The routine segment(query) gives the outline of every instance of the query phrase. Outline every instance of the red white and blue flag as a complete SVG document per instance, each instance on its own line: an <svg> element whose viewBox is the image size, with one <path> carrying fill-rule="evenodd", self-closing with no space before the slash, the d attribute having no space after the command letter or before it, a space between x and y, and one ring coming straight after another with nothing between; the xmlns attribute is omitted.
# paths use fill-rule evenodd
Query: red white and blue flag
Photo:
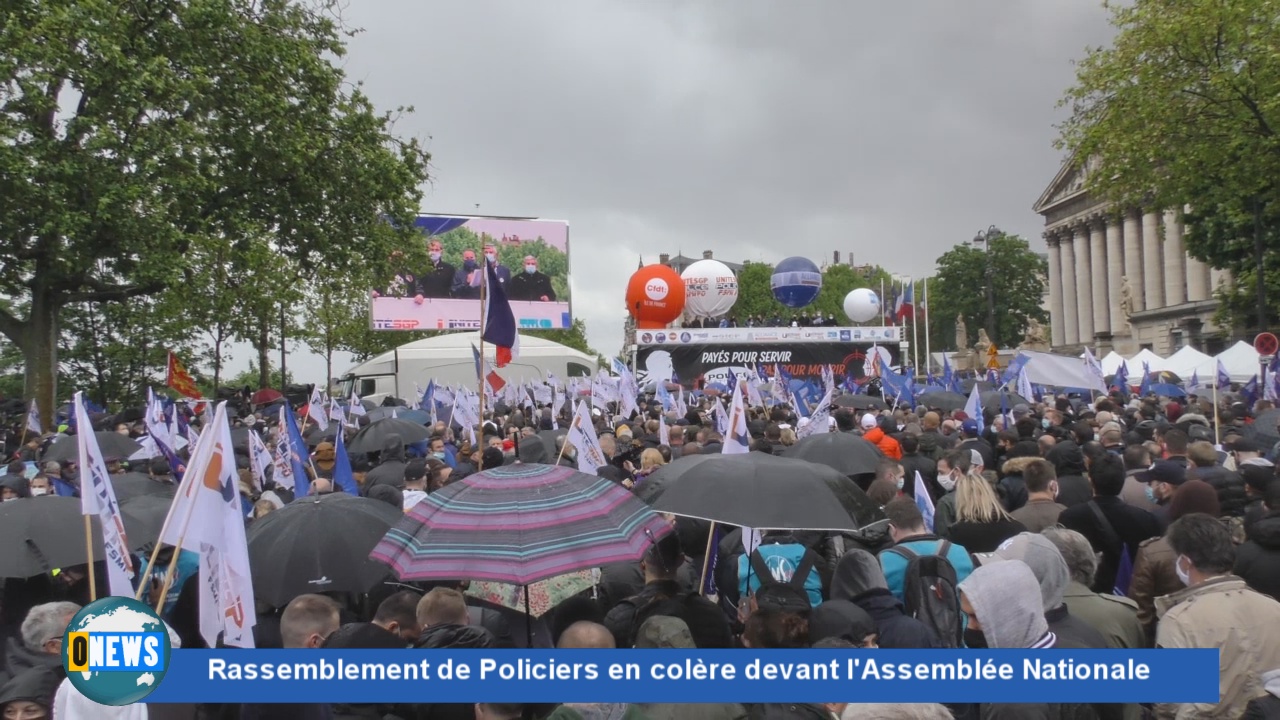
<svg viewBox="0 0 1280 720"><path fill-rule="evenodd" d="M902 321L909 317L914 319L914 280L908 284L904 284L903 291L896 297L894 314L897 321Z"/></svg>
<svg viewBox="0 0 1280 720"><path fill-rule="evenodd" d="M504 289L492 264L486 262L486 290L483 311L483 326L482 339L496 347L495 366L501 368L519 358L519 340L515 318Z"/></svg>

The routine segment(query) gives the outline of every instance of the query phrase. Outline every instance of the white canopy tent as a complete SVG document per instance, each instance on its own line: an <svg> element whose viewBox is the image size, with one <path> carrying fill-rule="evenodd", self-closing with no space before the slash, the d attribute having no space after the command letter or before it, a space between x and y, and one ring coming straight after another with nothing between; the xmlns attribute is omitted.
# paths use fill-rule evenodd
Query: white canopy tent
<svg viewBox="0 0 1280 720"><path fill-rule="evenodd" d="M1140 378L1145 362L1150 372L1160 371L1168 369L1166 360L1162 358L1149 349L1145 348L1127 360L1127 366L1130 377L1135 377Z"/></svg>
<svg viewBox="0 0 1280 720"><path fill-rule="evenodd" d="M1184 381L1189 381L1194 374L1203 382L1208 382L1205 378L1211 378L1216 369L1216 363L1214 358L1188 345L1182 347L1165 361L1165 369L1176 374Z"/></svg>
<svg viewBox="0 0 1280 720"><path fill-rule="evenodd" d="M1218 355L1214 359L1221 361L1232 382L1239 383L1244 383L1260 372L1259 355L1249 343L1239 340L1237 343ZM1202 372L1201 381L1206 381ZM1209 381L1213 381L1211 375Z"/></svg>
<svg viewBox="0 0 1280 720"><path fill-rule="evenodd" d="M1106 355L1099 362L1105 376L1109 376L1115 374L1123 363L1125 362L1125 358L1113 350Z"/></svg>

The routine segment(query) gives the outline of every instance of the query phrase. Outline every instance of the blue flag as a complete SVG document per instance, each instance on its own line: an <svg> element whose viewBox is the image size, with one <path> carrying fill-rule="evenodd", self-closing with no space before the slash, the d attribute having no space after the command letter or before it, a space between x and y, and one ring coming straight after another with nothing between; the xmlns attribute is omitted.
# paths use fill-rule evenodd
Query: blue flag
<svg viewBox="0 0 1280 720"><path fill-rule="evenodd" d="M1140 397L1145 397L1151 392L1151 381L1150 377L1151 373L1149 369L1149 364L1144 361L1143 364L1143 374L1138 392Z"/></svg>
<svg viewBox="0 0 1280 720"><path fill-rule="evenodd" d="M281 409L281 413L285 420L287 432L286 440L288 447L289 457L294 478L294 489L295 497L305 497L310 491L310 481L303 458L308 457L307 447L299 431L293 411L287 403Z"/></svg>
<svg viewBox="0 0 1280 720"><path fill-rule="evenodd" d="M715 530L711 543L711 551L709 555L705 560L706 576L702 589L704 595L718 595L718 590L715 579L716 570L718 563L718 548L723 535L723 526L718 523L714 524Z"/></svg>
<svg viewBox="0 0 1280 720"><path fill-rule="evenodd" d="M1122 397L1129 394L1127 362L1123 362L1114 375L1113 386L1121 393Z"/></svg>
<svg viewBox="0 0 1280 720"><path fill-rule="evenodd" d="M419 409L428 412L433 412L434 402L435 386L434 379L431 379L419 402Z"/></svg>
<svg viewBox="0 0 1280 720"><path fill-rule="evenodd" d="M333 482L346 493L353 496L359 496L359 488L355 480L351 464L346 450L343 431L339 429L335 436L335 456L333 472Z"/></svg>
<svg viewBox="0 0 1280 720"><path fill-rule="evenodd" d="M1250 380L1241 387L1240 392L1241 396L1245 403L1246 408L1252 408L1259 398L1259 379L1256 373Z"/></svg>

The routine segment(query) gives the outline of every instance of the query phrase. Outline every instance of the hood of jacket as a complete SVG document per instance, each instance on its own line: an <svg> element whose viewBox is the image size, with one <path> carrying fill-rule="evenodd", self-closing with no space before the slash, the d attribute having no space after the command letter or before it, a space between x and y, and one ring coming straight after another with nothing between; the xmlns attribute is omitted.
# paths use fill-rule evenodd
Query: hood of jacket
<svg viewBox="0 0 1280 720"><path fill-rule="evenodd" d="M1038 457L1018 457L1006 461L1001 468L1003 475L1022 475L1026 468L1033 462L1043 458Z"/></svg>
<svg viewBox="0 0 1280 720"><path fill-rule="evenodd" d="M40 667L61 667L61 660L60 656L30 650L24 645L19 637L10 637L5 648L5 667L12 677L25 670Z"/></svg>
<svg viewBox="0 0 1280 720"><path fill-rule="evenodd" d="M863 436L863 439L874 444L878 444L885 436L884 432L881 428L877 427L866 431Z"/></svg>
<svg viewBox="0 0 1280 720"><path fill-rule="evenodd" d="M416 647L422 649L488 649L494 647L495 643L493 635L483 627L472 625L442 624L425 629L420 637Z"/></svg>
<svg viewBox="0 0 1280 720"><path fill-rule="evenodd" d="M853 549L845 553L836 564L830 587L830 597L834 600L845 600L854 601L861 596L871 590L888 588L883 571L877 558L865 550Z"/></svg>
<svg viewBox="0 0 1280 720"><path fill-rule="evenodd" d="M1263 686L1266 692L1280 699L1280 669L1275 669L1264 673L1261 676Z"/></svg>
<svg viewBox="0 0 1280 720"><path fill-rule="evenodd" d="M0 477L0 487L7 488L14 492L20 498L24 498L29 497L29 482L24 476L20 475L7 474Z"/></svg>
<svg viewBox="0 0 1280 720"><path fill-rule="evenodd" d="M1260 546L1267 549L1280 551L1280 513L1273 513L1256 521L1249 529L1249 539L1253 541Z"/></svg>
<svg viewBox="0 0 1280 720"><path fill-rule="evenodd" d="M10 702L22 700L37 703L52 710L55 695L64 676L59 665L50 667L37 667L28 669L11 678L0 690L0 707Z"/></svg>
<svg viewBox="0 0 1280 720"><path fill-rule="evenodd" d="M405 462L405 444L403 438L399 434L393 433L385 438L379 458L379 463L385 463L393 461Z"/></svg>
<svg viewBox="0 0 1280 720"><path fill-rule="evenodd" d="M989 648L1025 649L1031 647L1045 636L1049 628L1044 615L1041 590L1035 576L1027 565L1019 561L1008 561L983 565L973 571L959 586L977 616Z"/></svg>
<svg viewBox="0 0 1280 720"><path fill-rule="evenodd" d="M810 614L810 639L814 642L829 638L840 638L858 645L868 636L877 632L877 624L868 612L851 602L843 600L829 600L814 608Z"/></svg>

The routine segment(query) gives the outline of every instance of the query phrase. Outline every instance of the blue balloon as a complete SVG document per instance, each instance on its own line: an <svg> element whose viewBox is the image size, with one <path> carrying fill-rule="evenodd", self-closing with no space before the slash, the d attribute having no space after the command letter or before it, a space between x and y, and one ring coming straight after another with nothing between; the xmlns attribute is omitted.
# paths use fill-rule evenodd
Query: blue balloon
<svg viewBox="0 0 1280 720"><path fill-rule="evenodd" d="M783 305L793 308L802 308L815 301L822 287L822 275L817 265L806 258L798 257L789 257L780 262L776 267L771 277L771 286L774 297Z"/></svg>

